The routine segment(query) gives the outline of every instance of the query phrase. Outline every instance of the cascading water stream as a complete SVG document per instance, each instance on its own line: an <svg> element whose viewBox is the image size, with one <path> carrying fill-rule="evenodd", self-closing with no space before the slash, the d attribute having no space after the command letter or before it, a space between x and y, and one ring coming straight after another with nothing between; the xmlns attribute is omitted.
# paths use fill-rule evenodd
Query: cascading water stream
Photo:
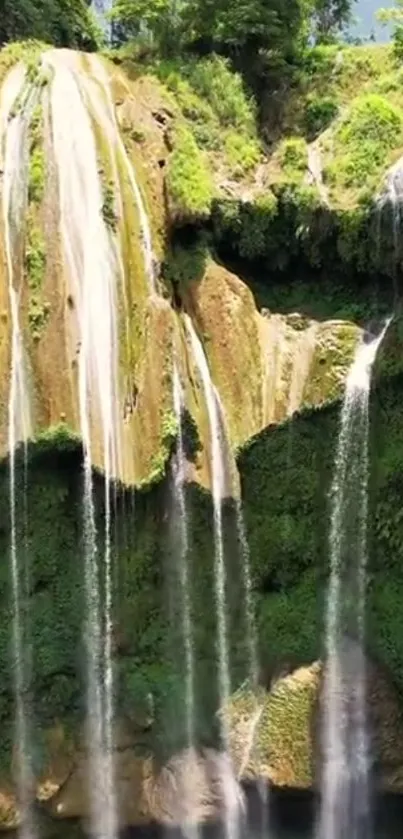
<svg viewBox="0 0 403 839"><path fill-rule="evenodd" d="M243 598L243 609L245 624L246 642L248 653L248 681L251 689L255 695L256 707L251 719L250 728L237 778L242 778L250 759L257 755L256 741L258 726L264 710L264 701L259 700L258 694L259 680L259 664L255 623L253 611L252 594L252 584L249 546L246 532L240 486L233 486L233 492L236 499L236 523L242 570ZM257 785L261 808L261 834L266 837L268 833L268 786L264 779L258 778ZM218 393L214 388L216 401L218 408L221 428L225 430L227 438L227 424L224 408ZM238 483L238 474L235 459L231 464L231 470L236 483Z"/></svg>
<svg viewBox="0 0 403 839"><path fill-rule="evenodd" d="M113 0L92 0L91 5L91 9L95 15L98 22L104 34L106 40L110 41L112 32L111 31L112 27L108 17L112 9L113 4Z"/></svg>
<svg viewBox="0 0 403 839"><path fill-rule="evenodd" d="M117 810L115 796L113 748L112 582L111 577L111 478L116 475L119 444L116 407L117 333L116 283L119 273L119 260L116 246L102 218L102 186L98 169L95 137L89 114L82 98L74 56L53 52L46 54L53 71L51 106L54 151L58 171L60 199L60 222L64 260L77 304L78 322L81 343L79 359L79 395L80 423L84 454L84 495L83 504L85 581L88 617L86 629L87 651L87 714L90 768L91 830L96 836L110 839L117 834ZM102 430L102 438L105 496L104 565L102 578L98 554L92 471L92 431L96 417ZM69 120L64 119L68 108Z"/></svg>
<svg viewBox="0 0 403 839"><path fill-rule="evenodd" d="M124 163L133 196L138 210L145 269L150 291L157 293L151 230L145 205L136 177L134 169L119 132L110 87L109 78L105 68L97 56L89 56L88 58L93 76L99 86L102 95L100 97L91 92L91 81L84 77L83 84L90 95L93 111L102 127L104 135L108 139L112 149L120 155Z"/></svg>
<svg viewBox="0 0 403 839"><path fill-rule="evenodd" d="M326 630L326 664L323 693L323 759L319 839L358 839L367 837L370 824L369 777L370 761L366 703L366 672L364 648L367 546L369 400L372 366L388 325L387 323L380 335L359 345L348 377L342 410L332 490L332 506L330 536L330 576L327 601Z"/></svg>
<svg viewBox="0 0 403 839"><path fill-rule="evenodd" d="M212 489L214 512L214 532L215 590L218 632L218 675L220 708L224 711L222 715L221 728L222 743L226 757L223 763L223 778L225 817L225 829L228 839L234 839L238 832L239 799L236 793L232 763L229 752L229 738L228 725L225 717L225 710L228 706L231 692L226 609L226 579L222 517L222 504L225 492L225 457L220 418L220 409L216 391L212 381L203 347L188 315L183 315L191 344L194 360L200 375L209 419L211 450Z"/></svg>
<svg viewBox="0 0 403 839"><path fill-rule="evenodd" d="M384 190L378 200L376 218L378 230L377 231L377 245L379 259L381 256L380 252L382 216L385 208L389 208L392 216L392 225L394 254L395 270L398 269L400 258L400 243L402 212L403 190L403 161L400 159L391 169L388 174Z"/></svg>
<svg viewBox="0 0 403 839"><path fill-rule="evenodd" d="M174 494L175 500L175 511L179 521L179 553L178 557L183 645L185 656L185 707L187 747L191 754L195 754L195 703L194 688L195 670L190 595L190 584L188 562L189 545L188 520L185 491L185 471L186 465L183 434L183 419L184 401L178 368L175 362L173 373L173 395L174 411L178 426L177 448L173 463ZM185 835L189 837L195 837L196 829L185 823L184 830Z"/></svg>
<svg viewBox="0 0 403 839"><path fill-rule="evenodd" d="M11 367L8 424L10 523L10 553L13 611L12 631L14 684L16 709L15 726L18 751L17 792L21 818L20 836L24 839L31 839L36 834L32 811L33 784L30 713L26 698L29 681L26 657L26 632L23 602L27 569L21 569L17 532L16 505L15 450L17 443L24 442L26 467L26 445L31 433L31 422L21 329L19 323L19 289L15 288L14 264L16 259L15 244L23 228L28 186L28 131L35 100L35 89L29 85L25 87L25 69L18 65L9 74L1 90L0 115L1 145L4 152L2 196L2 213L8 280L12 335L11 340ZM11 112L20 96L21 106L13 116ZM25 101L21 100L25 90Z"/></svg>

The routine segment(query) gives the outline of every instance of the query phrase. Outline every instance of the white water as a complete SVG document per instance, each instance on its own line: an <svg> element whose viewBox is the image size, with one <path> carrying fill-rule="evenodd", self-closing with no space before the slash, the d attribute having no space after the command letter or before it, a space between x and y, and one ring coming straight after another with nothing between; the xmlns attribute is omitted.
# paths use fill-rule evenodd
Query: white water
<svg viewBox="0 0 403 839"><path fill-rule="evenodd" d="M187 746L191 754L195 749L195 714L194 673L195 669L193 643L193 632L191 614L190 583L188 563L189 555L188 517L186 505L185 486L185 469L186 465L183 435L183 421L184 399L178 369L175 363L173 374L173 393L174 411L178 426L177 448L173 464L175 504L175 513L179 518L179 535L180 539L178 560L179 566L180 595L182 622L182 630L185 658L185 705ZM191 837L196 836L194 826L184 825L184 835ZM188 812L186 805L183 812Z"/></svg>
<svg viewBox="0 0 403 839"><path fill-rule="evenodd" d="M12 118L11 109L24 88L25 72L21 66L16 66L9 74L2 88L0 106L1 146L4 153L2 196L2 214L7 268L12 335L11 340L11 367L8 415L9 484L10 513L10 555L13 609L12 632L14 687L16 708L15 725L15 734L18 751L17 780L17 792L21 821L20 834L23 839L32 839L36 832L32 814L33 778L31 763L32 750L31 743L30 709L27 705L26 694L29 683L25 637L25 621L23 600L26 581L20 567L19 549L16 526L17 522L15 470L15 447L20 442L24 442L26 466L26 445L31 433L31 422L22 338L19 320L19 303L20 289L15 287L14 265L16 258L15 246L22 231L27 198L28 148L28 130L35 99L35 91L28 88L23 108Z"/></svg>
<svg viewBox="0 0 403 839"><path fill-rule="evenodd" d="M117 815L114 778L113 751L112 583L111 578L111 477L116 474L118 443L116 377L118 365L116 284L119 272L119 260L116 246L102 218L102 185L98 169L96 144L92 124L81 93L79 66L72 54L51 52L46 55L54 70L51 91L51 107L54 151L58 171L60 198L60 224L65 265L74 292L81 345L79 360L79 395L80 423L84 454L84 493L83 506L85 581L88 618L86 628L87 654L87 714L90 769L89 789L92 815L91 831L95 836L110 839L117 834ZM105 518L103 576L98 555L93 483L92 429L98 425L102 430L102 441L105 493Z"/></svg>
<svg viewBox="0 0 403 839"><path fill-rule="evenodd" d="M119 132L110 87L109 79L106 69L98 57L93 55L88 57L92 74L99 86L102 94L101 98L91 95L91 101L92 109L103 130L104 136L108 138L111 145L119 154L123 160L133 196L138 212L144 261L146 274L151 292L156 293L156 282L151 230L145 205L136 177L134 169ZM91 91L91 81L87 76L83 82L86 87L87 91Z"/></svg>
<svg viewBox="0 0 403 839"><path fill-rule="evenodd" d="M309 373L314 353L319 327L319 323L312 323L310 326L299 334L296 340L296 344L293 352L291 380L288 398L287 416L292 417L301 407L305 386L309 377Z"/></svg>
<svg viewBox="0 0 403 839"><path fill-rule="evenodd" d="M324 678L323 703L323 747L322 794L319 827L319 839L357 839L367 837L370 824L369 778L370 756L366 709L366 674L364 650L367 544L369 402L372 367L388 324L378 337L358 347L347 381L341 417L332 490L332 507L330 537L330 576L327 604L326 627L326 651L327 661ZM355 641L348 640L348 631ZM350 606L350 614L345 613Z"/></svg>
<svg viewBox="0 0 403 839"><path fill-rule="evenodd" d="M211 472L214 513L214 563L215 593L218 629L217 636L219 701L221 709L228 709L231 689L229 663L229 650L227 628L226 601L226 580L222 520L222 504L225 492L225 458L218 395L212 382L204 349L188 315L183 315L190 340L194 359L200 375L209 419L211 451ZM228 839L234 839L238 833L239 799L236 793L237 788L234 782L234 774L229 752L229 735L225 712L220 715L222 744L228 759L222 763L225 768L223 782L225 817L225 829Z"/></svg>
<svg viewBox="0 0 403 839"><path fill-rule="evenodd" d="M109 41L111 37L111 24L108 18L108 14L112 11L113 0L92 0L91 4L91 8L107 40Z"/></svg>
<svg viewBox="0 0 403 839"><path fill-rule="evenodd" d="M384 188L378 200L377 205L378 210L377 214L378 236L378 243L380 243L380 239L382 216L384 208L389 206L392 216L392 225L395 267L399 264L401 246L400 242L401 226L401 211L403 196L403 160L399 159L388 172L386 179Z"/></svg>

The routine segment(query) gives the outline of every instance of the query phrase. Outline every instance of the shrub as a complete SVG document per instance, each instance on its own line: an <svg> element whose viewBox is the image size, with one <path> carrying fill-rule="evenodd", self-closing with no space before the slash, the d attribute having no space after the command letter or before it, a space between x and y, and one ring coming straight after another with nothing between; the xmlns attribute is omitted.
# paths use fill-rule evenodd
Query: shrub
<svg viewBox="0 0 403 839"><path fill-rule="evenodd" d="M315 136L319 134L327 128L338 113L338 106L336 101L331 97L327 96L321 97L313 95L307 103L304 119L305 129L309 136Z"/></svg>
<svg viewBox="0 0 403 839"><path fill-rule="evenodd" d="M401 144L403 123L401 112L395 107L380 96L373 93L354 100L348 115L336 132L334 137L333 162L326 168L325 175L332 185L340 185L349 188L364 186L369 178L375 178L385 164L388 153Z"/></svg>
<svg viewBox="0 0 403 839"><path fill-rule="evenodd" d="M398 62L403 62L403 25L398 25L395 30L393 40L393 49L394 55Z"/></svg>
<svg viewBox="0 0 403 839"><path fill-rule="evenodd" d="M201 218L208 216L210 212L213 195L213 184L206 162L189 128L185 124L181 123L176 126L174 136L174 149L169 160L167 174L166 184L174 215L179 219L186 221L190 219Z"/></svg>
<svg viewBox="0 0 403 839"><path fill-rule="evenodd" d="M307 142L302 138L295 137L284 140L281 144L279 150L279 159L280 163L287 175L292 176L297 176L306 171L308 162Z"/></svg>
<svg viewBox="0 0 403 839"><path fill-rule="evenodd" d="M256 107L254 101L246 94L241 75L231 70L230 62L226 59L214 55L204 60L192 63L186 71L190 82L195 91L207 101L217 116L221 125L237 129L251 135L256 133Z"/></svg>
<svg viewBox="0 0 403 839"><path fill-rule="evenodd" d="M260 151L258 143L255 140L246 138L240 134L233 132L229 132L225 139L225 146L228 162L235 176L241 177L246 174L258 164L260 157Z"/></svg>
<svg viewBox="0 0 403 839"><path fill-rule="evenodd" d="M196 281L201 280L205 271L208 258L208 248L205 240L201 237L191 244L186 243L186 248L178 244L174 244L165 261L163 269L164 279L175 287L179 286L184 288L190 283Z"/></svg>
<svg viewBox="0 0 403 839"><path fill-rule="evenodd" d="M375 94L369 94L356 100L351 107L349 116L342 124L339 130L339 139L345 146L369 140L377 142L386 150L392 148L396 143L396 134L400 134L402 127L402 117L400 112L383 98Z"/></svg>

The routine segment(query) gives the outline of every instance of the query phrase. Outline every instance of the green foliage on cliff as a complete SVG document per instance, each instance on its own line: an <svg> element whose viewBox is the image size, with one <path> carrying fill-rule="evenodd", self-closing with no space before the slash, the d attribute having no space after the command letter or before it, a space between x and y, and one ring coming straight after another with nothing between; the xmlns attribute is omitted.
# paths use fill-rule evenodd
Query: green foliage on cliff
<svg viewBox="0 0 403 839"><path fill-rule="evenodd" d="M185 124L178 124L175 129L173 141L174 148L169 160L166 181L169 198L174 216L181 222L193 221L208 216L210 211L213 194L213 186L211 176L206 162L192 134Z"/></svg>
<svg viewBox="0 0 403 839"><path fill-rule="evenodd" d="M333 134L331 149L331 161L327 165L325 171L326 180L336 189L360 188L364 184L368 187L371 183L376 190L375 178L384 170L385 163L391 151L402 145L403 113L379 95L369 94L359 98L353 102L349 111Z"/></svg>
<svg viewBox="0 0 403 839"><path fill-rule="evenodd" d="M179 6L173 4L171 0L116 0L112 14L121 34L133 39L144 52L155 50L165 56L182 54L187 51L203 55L207 52L215 52L229 57L234 65L255 88L262 88L263 83L273 85L294 74L311 36L317 41L330 41L337 35L349 19L352 0L271 0L183 0Z"/></svg>
<svg viewBox="0 0 403 839"><path fill-rule="evenodd" d="M303 177L306 173L308 165L308 150L306 141L302 137L286 138L280 145L278 152L278 159L283 171L287 178L294 182L301 182Z"/></svg>
<svg viewBox="0 0 403 839"><path fill-rule="evenodd" d="M117 217L115 207L115 190L113 182L109 181L103 181L102 186L102 195L103 201L101 211L105 223L113 232L116 231L117 223Z"/></svg>
<svg viewBox="0 0 403 839"><path fill-rule="evenodd" d="M294 666L310 662L321 655L320 639L322 630L325 588L328 572L328 548L330 505L329 491L333 473L339 409L334 407L298 417L283 426L266 430L245 447L239 458L254 585L258 600L259 637L263 664L269 673L282 662ZM400 501L403 458L403 436L400 420L400 402L402 378L401 373L378 383L371 400L371 450L369 533L367 638L368 652L380 661L403 695L402 611L397 608L398 594L403 584L402 568L403 520Z"/></svg>
<svg viewBox="0 0 403 839"><path fill-rule="evenodd" d="M30 153L28 183L28 201L34 203L39 204L42 200L44 192L45 180L45 159L43 145L42 127L43 115L42 106L38 105L35 109L31 117L30 130Z"/></svg>
<svg viewBox="0 0 403 839"><path fill-rule="evenodd" d="M85 0L18 0L1 0L0 9L0 43L28 38L44 41L63 47L75 47L89 49L95 49L99 40L99 32L91 13Z"/></svg>
<svg viewBox="0 0 403 839"><path fill-rule="evenodd" d="M46 171L43 144L43 113L42 106L38 105L34 110L31 119L29 130L29 160L28 183L28 203L25 258L25 264L30 294L29 299L28 315L29 325L32 337L35 341L39 340L48 319L50 308L49 304L43 300L43 293L42 289L46 268L46 246L40 214L42 201L44 196Z"/></svg>
<svg viewBox="0 0 403 839"><path fill-rule="evenodd" d="M158 62L151 67L173 96L174 107L179 109L199 148L207 154L212 172L224 166L232 177L246 176L250 171L255 169L261 157L261 149L258 137L256 103L247 91L240 75L232 71L227 59L213 55L198 61L191 59L173 60Z"/></svg>

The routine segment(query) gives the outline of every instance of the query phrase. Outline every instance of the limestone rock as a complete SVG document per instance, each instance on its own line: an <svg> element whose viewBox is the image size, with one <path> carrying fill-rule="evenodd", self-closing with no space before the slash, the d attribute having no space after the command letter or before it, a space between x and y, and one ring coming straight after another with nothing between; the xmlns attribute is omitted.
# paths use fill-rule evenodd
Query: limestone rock
<svg viewBox="0 0 403 839"><path fill-rule="evenodd" d="M227 712L230 729L231 750L236 771L243 780L263 778L277 786L284 786L296 789L311 789L315 787L320 773L320 734L321 728L319 715L322 667L319 661L307 666L301 667L276 681L269 693L262 693L256 697L248 691L241 691L233 696ZM367 659L368 709L372 752L374 759L376 785L382 790L397 793L403 792L403 715L396 690L388 677L377 664Z"/></svg>
<svg viewBox="0 0 403 839"><path fill-rule="evenodd" d="M163 824L173 825L185 822L204 822L218 818L223 814L225 799L224 784L226 784L226 790L230 789L230 806L234 813L242 810L244 803L241 788L233 776L229 758L222 753L209 749L203 750L200 754L188 749L173 757L158 773L152 785L148 784L150 806L154 819Z"/></svg>

